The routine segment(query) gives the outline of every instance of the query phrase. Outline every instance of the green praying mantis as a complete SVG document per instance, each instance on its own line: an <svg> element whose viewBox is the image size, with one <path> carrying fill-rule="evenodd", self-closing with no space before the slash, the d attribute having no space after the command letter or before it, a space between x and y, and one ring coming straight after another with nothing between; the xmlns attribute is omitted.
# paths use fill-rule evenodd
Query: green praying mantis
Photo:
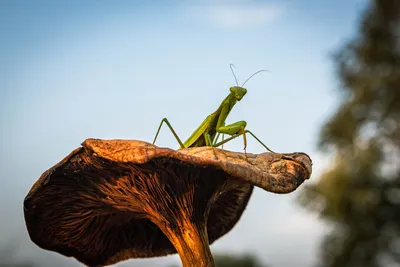
<svg viewBox="0 0 400 267"><path fill-rule="evenodd" d="M197 147L208 146L212 147L215 157L217 158L213 147L218 147L240 136L243 136L245 156L247 160L247 139L246 134L250 134L252 136L265 148L269 151L275 153L262 142L250 131L246 129L247 123L246 121L240 121L227 125L225 125L226 120L230 112L237 102L241 100L248 91L243 86L255 75L265 70L258 71L253 74L239 87L236 76L233 70L234 65L230 63L230 68L234 77L236 82L236 86L230 87L230 93L222 102L216 111L209 115L184 143L183 143L166 117L162 119L152 144L155 143L162 126L164 122L169 128L176 139L180 146L180 149L192 147ZM221 134L226 134L231 136L226 139L222 137L222 141L218 141Z"/></svg>

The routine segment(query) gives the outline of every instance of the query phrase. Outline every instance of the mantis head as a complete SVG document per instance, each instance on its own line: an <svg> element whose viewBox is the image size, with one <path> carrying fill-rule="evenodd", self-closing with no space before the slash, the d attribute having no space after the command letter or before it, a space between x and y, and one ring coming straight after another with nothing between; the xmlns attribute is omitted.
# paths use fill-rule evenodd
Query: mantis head
<svg viewBox="0 0 400 267"><path fill-rule="evenodd" d="M238 101L240 101L247 92L248 91L244 88L243 87L246 83L248 81L254 76L259 73L268 70L262 70L258 71L253 74L240 86L239 87L238 82L235 74L232 67L234 67L234 65L232 64L230 64L230 68L235 79L236 83L237 86L234 86L230 88L231 95Z"/></svg>
<svg viewBox="0 0 400 267"><path fill-rule="evenodd" d="M232 86L234 87L230 87L230 92L231 92L230 94L238 101L240 101L247 92L247 89L244 88L239 86Z"/></svg>

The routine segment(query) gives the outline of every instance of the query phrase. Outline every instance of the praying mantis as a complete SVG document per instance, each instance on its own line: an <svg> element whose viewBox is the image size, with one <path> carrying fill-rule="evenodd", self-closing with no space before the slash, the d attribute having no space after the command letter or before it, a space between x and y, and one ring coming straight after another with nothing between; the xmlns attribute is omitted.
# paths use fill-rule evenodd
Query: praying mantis
<svg viewBox="0 0 400 267"><path fill-rule="evenodd" d="M215 157L217 158L213 147L218 147L240 136L243 136L245 156L247 160L247 139L246 134L250 134L252 136L265 148L269 151L275 153L262 142L250 131L246 129L247 123L246 121L238 121L229 125L225 125L226 120L230 112L238 101L240 101L248 91L243 86L255 75L265 70L258 71L253 74L239 87L236 76L233 70L234 65L230 63L230 68L234 77L237 85L230 87L230 93L222 102L216 111L210 114L200 125L184 143L183 143L166 117L162 119L152 144L154 145L164 122L167 125L176 139L180 146L180 149L192 147L197 147L208 146L212 147ZM230 137L219 142L218 141L220 134L225 134L230 135Z"/></svg>

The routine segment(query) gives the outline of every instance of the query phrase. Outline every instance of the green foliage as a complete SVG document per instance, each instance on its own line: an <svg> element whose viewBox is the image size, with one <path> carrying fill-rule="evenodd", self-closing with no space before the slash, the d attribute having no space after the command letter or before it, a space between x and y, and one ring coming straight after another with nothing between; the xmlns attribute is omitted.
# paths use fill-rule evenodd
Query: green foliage
<svg viewBox="0 0 400 267"><path fill-rule="evenodd" d="M251 254L236 255L228 254L215 254L217 255L213 255L215 264L216 267L266 267L268 266L262 264L256 257ZM171 266L174 267L176 266Z"/></svg>
<svg viewBox="0 0 400 267"><path fill-rule="evenodd" d="M360 23L359 35L336 54L337 71L341 84L340 90L343 101L335 113L322 128L319 142L319 146L333 153L334 162L314 186L309 186L301 198L303 206L320 213L321 217L333 225L333 230L325 238L321 248L321 266L336 267L387 266L389 262L400 265L400 54L400 0L374 0L366 11Z"/></svg>

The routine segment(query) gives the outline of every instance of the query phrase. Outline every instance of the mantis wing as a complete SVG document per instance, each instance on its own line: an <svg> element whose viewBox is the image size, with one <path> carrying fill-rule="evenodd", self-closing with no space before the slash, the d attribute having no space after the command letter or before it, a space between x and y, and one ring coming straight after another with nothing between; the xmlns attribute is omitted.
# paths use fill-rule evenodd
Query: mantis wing
<svg viewBox="0 0 400 267"><path fill-rule="evenodd" d="M212 114L208 116L207 117L200 125L184 143L184 147L186 148L191 147L196 147L200 145L194 143L199 142L201 137L202 138L204 143L202 146L206 145L205 144L204 135L203 135L207 130L213 120L214 116L215 118L214 114Z"/></svg>

